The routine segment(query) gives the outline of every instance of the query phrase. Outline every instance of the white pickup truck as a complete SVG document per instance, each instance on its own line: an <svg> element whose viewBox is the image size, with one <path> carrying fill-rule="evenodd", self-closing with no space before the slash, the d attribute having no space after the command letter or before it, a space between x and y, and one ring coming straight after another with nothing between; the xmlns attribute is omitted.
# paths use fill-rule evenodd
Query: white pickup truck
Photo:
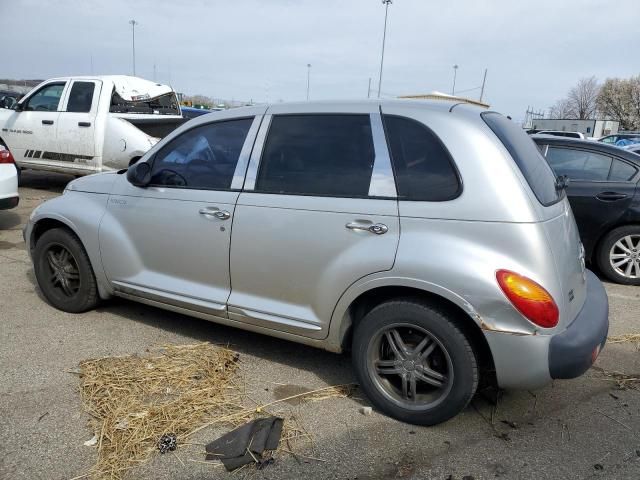
<svg viewBox="0 0 640 480"><path fill-rule="evenodd" d="M4 145L11 151L18 167L82 175L125 168L134 162L162 137L184 122L176 94L171 87L135 77L125 76L94 76L88 77L70 77L49 79L36 87L10 108L0 108L0 145Z"/></svg>

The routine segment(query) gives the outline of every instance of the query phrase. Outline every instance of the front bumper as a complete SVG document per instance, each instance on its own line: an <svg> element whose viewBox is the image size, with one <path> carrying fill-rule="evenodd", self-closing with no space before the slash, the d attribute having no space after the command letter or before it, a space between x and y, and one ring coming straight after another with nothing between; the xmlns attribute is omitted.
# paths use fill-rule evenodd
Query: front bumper
<svg viewBox="0 0 640 480"><path fill-rule="evenodd" d="M0 210L9 209L16 207L19 203L19 196L16 195L11 197L5 198L0 199Z"/></svg>
<svg viewBox="0 0 640 480"><path fill-rule="evenodd" d="M574 320L565 331L552 337L550 341L548 359L550 376L554 379L564 379L575 378L581 375L589 369L606 343L609 325L608 316L609 311L607 294L601 282L592 272L587 270L587 293L585 302L580 312Z"/></svg>

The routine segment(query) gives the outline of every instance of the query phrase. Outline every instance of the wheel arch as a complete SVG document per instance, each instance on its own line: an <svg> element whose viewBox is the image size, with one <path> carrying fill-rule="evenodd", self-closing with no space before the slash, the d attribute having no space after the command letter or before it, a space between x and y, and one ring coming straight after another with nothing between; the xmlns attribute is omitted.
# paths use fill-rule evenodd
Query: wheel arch
<svg viewBox="0 0 640 480"><path fill-rule="evenodd" d="M34 222L29 239L26 239L28 244L29 250L33 251L38 240L45 232L55 228L63 228L68 230L76 236L84 247L81 237L71 223L62 218L44 217Z"/></svg>
<svg viewBox="0 0 640 480"><path fill-rule="evenodd" d="M337 330L334 334L341 350L348 350L351 344L353 332L358 323L376 306L389 300L401 298L405 299L410 298L436 305L445 311L471 342L478 356L479 363L485 372L491 372L495 370L492 354L488 343L479 323L479 317L471 305L463 299L452 292L442 287L422 281L412 281L408 279L396 280L391 282L378 281L368 282L365 287L358 288L351 294L345 293L335 308L331 328ZM344 299L347 294L348 300Z"/></svg>

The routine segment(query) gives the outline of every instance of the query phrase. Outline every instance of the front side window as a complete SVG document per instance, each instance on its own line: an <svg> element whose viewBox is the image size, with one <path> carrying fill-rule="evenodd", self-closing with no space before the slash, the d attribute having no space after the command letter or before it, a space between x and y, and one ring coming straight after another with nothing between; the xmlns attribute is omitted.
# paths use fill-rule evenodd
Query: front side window
<svg viewBox="0 0 640 480"><path fill-rule="evenodd" d="M375 154L369 115L353 115L319 114L317 115L289 115L273 116L260 163L255 190L267 193L294 194L347 197L367 197L375 159Z"/></svg>
<svg viewBox="0 0 640 480"><path fill-rule="evenodd" d="M57 111L65 84L64 82L60 83L55 83L47 85L41 89L31 97L27 101L24 107L24 110L29 111L42 111L53 112Z"/></svg>
<svg viewBox="0 0 640 480"><path fill-rule="evenodd" d="M200 189L224 190L230 189L236 166L245 140L253 119L247 118L243 119L225 121L199 126L187 131L174 139L166 145L156 154L152 168L151 185Z"/></svg>
<svg viewBox="0 0 640 480"><path fill-rule="evenodd" d="M550 146L547 153L547 160L557 175L566 175L572 180L607 181L612 162L612 158L608 156L597 153L584 150L579 150L567 148L554 147Z"/></svg>
<svg viewBox="0 0 640 480"><path fill-rule="evenodd" d="M87 82L75 81L72 86L70 92L66 112L86 113L91 111L92 102L95 86L95 82Z"/></svg>
<svg viewBox="0 0 640 480"><path fill-rule="evenodd" d="M457 197L461 189L461 185L450 154L436 135L424 125L412 119L396 116L386 115L383 117L395 173L399 199L421 201L446 201Z"/></svg>

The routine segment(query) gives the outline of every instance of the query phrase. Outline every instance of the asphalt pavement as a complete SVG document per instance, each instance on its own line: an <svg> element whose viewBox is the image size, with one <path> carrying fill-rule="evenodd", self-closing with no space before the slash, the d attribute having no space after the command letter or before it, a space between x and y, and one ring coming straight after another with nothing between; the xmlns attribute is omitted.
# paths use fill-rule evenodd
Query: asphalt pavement
<svg viewBox="0 0 640 480"><path fill-rule="evenodd" d="M358 393L352 398L332 398L312 403L280 404L277 408L282 415L292 416L312 434L313 440L298 457L280 454L274 464L260 471L249 468L233 475L214 465L187 461L198 456L187 449L178 449L175 455L158 455L128 474L127 479L224 479L228 478L301 479L513 479L640 479L640 389L620 390L602 371L593 369L579 379L555 382L539 391L504 392L497 397L477 395L467 409L456 418L435 427L416 427L398 422L375 412L364 416L359 409L370 404ZM223 326L123 300L106 301L93 311L79 315L63 313L49 306L40 295L20 232L32 209L40 203L61 193L71 176L24 171L22 179L20 205L14 210L0 211L0 457L0 479L69 479L85 474L96 460L96 450L82 444L93 436L82 408L75 371L80 361L97 357L144 353L150 346L169 343L183 344L204 341L227 345L240 353L241 369L248 394L256 401L266 402L281 398L284 393L353 382L349 357ZM640 288L606 283L611 308L610 335L640 333ZM640 352L636 344L608 344L595 364L601 369L640 375ZM220 432L204 428L193 441L205 443L216 438Z"/></svg>

